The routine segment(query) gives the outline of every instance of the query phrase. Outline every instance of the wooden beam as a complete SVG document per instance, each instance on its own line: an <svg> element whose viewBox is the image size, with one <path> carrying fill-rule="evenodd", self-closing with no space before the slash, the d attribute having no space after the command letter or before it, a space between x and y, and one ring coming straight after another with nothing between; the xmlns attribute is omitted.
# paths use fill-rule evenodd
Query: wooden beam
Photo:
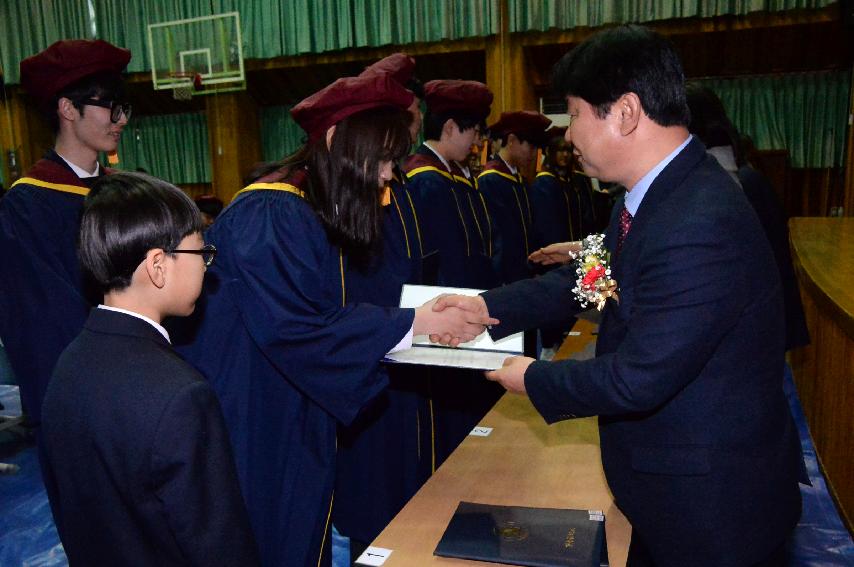
<svg viewBox="0 0 854 567"><path fill-rule="evenodd" d="M255 59L247 60L245 66L247 72L252 71L306 67L317 65L337 64L358 61L374 61L400 51L403 51L412 56L470 51L484 51L488 38L479 37L436 42L430 42L401 45L394 45L372 48L349 49L329 52L279 57L271 59Z"/></svg>
<svg viewBox="0 0 854 567"><path fill-rule="evenodd" d="M500 0L500 34L487 39L486 47L486 82L494 94L494 98L488 122L492 123L500 117L501 112L520 110L539 110L538 101L533 85L531 70L526 61L524 45L516 37L508 32L508 7L507 0Z"/></svg>
<svg viewBox="0 0 854 567"><path fill-rule="evenodd" d="M666 36L671 35L694 34L709 32L729 31L788 26L815 23L823 23L840 21L839 5L832 5L822 9L812 10L798 10L769 13L764 12L740 16L731 15L708 18L689 18L651 22L643 24ZM578 43L607 26L597 27L581 27L565 30L517 32L512 35L519 35L522 45L529 46Z"/></svg>
<svg viewBox="0 0 854 567"><path fill-rule="evenodd" d="M845 153L843 160L845 171L842 202L844 215L854 217L854 125L851 124L854 119L854 69L852 69L852 75L849 99L849 107Z"/></svg>
<svg viewBox="0 0 854 567"><path fill-rule="evenodd" d="M207 97L207 113L209 145L212 170L212 192L227 204L243 185L243 178L255 163L261 160L260 124L257 107L246 92L234 92Z"/></svg>

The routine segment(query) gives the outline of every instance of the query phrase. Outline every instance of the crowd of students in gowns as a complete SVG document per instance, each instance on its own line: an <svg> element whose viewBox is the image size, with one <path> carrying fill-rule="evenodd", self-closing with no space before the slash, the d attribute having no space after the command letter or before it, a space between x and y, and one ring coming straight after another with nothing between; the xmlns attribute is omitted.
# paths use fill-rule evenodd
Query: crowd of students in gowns
<svg viewBox="0 0 854 567"><path fill-rule="evenodd" d="M527 278L534 272L528 258L538 247L578 240L608 224L608 199L593 189L591 179L575 169L564 128L548 129L550 122L543 114L523 110L504 113L487 128L486 119L494 96L483 82L435 79L422 85L415 78L415 60L399 52L367 68L360 76L339 80L309 97L291 111L309 142L293 156L258 169L205 235L218 254L193 318L171 325L173 341L185 358L204 374L218 395L235 455L241 489L264 565L328 565L331 527L333 524L360 549L374 538L465 437L504 391L479 372L384 364L385 353L411 344L412 334L440 329L429 311L397 309L401 287L408 283L486 289ZM21 379L21 393L31 426L39 426L41 401L58 355L80 330L95 297L88 292L80 274L74 244L83 200L93 179L108 172L96 164L93 172L83 171L68 158L114 150L130 107L111 105L109 135L66 140L59 131L56 144L0 202L0 259L9 277L0 279L0 332L14 370ZM74 97L74 89L92 91L99 101L121 102L121 73L131 53L102 41L61 41L21 64L23 86L46 112L56 114L58 97ZM809 341L791 268L784 223L767 182L737 152L736 132L723 115L717 131L705 126L702 107L722 113L720 102L696 92L692 129L739 182L758 214L774 249L787 296L787 348ZM471 153L481 154L489 132L497 150L476 176L468 166ZM424 143L405 157L421 128L420 104L425 104ZM541 166L530 188L522 173ZM543 164L533 164L537 147L546 150ZM365 164L342 173L341 163Z"/></svg>
<svg viewBox="0 0 854 567"><path fill-rule="evenodd" d="M513 193L523 205L522 233L502 226L480 185L493 174L489 165L476 177L469 168L469 153L482 151L492 96L486 85L474 81L440 80L417 84L412 57L397 53L366 70L360 77L340 79L294 107L292 114L309 139L295 156L256 170L252 183L240 190L204 236L219 249L193 317L169 325L174 346L213 386L225 416L242 492L264 565L329 564L330 529L333 523L359 547L370 542L474 427L504 391L478 372L382 364L384 354L411 343L412 334L483 328L483 322L435 320L450 314L397 309L402 284L415 283L486 289L506 281L496 268L500 252L514 249L515 273L527 272L538 213L530 203L525 182L516 173ZM2 334L13 367L23 378L21 392L31 424L38 425L40 403L55 360L80 329L96 297L87 297L73 246L89 179L53 150L2 200L2 257L16 277L4 278ZM81 48L91 65L65 68L71 59L54 57L49 66L22 73L26 89L41 96L47 114L55 113L57 97L72 82L107 73L114 90L98 86L97 97L111 103L113 144L129 118L129 106L121 106L120 75L131 54L101 41L78 43L60 41L62 50ZM425 143L404 160L421 124L419 105L425 103ZM331 162L367 164L361 173L329 174ZM524 113L536 122L540 139L549 121L537 113ZM380 183L387 182L387 191L365 190ZM91 152L115 150L105 142ZM94 176L110 173L96 167Z"/></svg>

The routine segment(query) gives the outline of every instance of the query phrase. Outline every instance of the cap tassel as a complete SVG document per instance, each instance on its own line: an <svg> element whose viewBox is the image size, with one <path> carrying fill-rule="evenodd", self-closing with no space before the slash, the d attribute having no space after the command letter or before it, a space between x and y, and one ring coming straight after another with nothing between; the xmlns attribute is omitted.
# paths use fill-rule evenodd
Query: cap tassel
<svg viewBox="0 0 854 567"><path fill-rule="evenodd" d="M538 173L542 171L543 161L543 153L541 148L537 148L536 165L536 172Z"/></svg>
<svg viewBox="0 0 854 567"><path fill-rule="evenodd" d="M114 152L110 152L107 156L108 162L111 166L113 166L117 165L120 161L119 156L117 151L112 151Z"/></svg>
<svg viewBox="0 0 854 567"><path fill-rule="evenodd" d="M391 191L389 185L385 185L383 188L380 201L381 201L381 206L385 207L386 206L390 205L391 201L391 197L390 195Z"/></svg>
<svg viewBox="0 0 854 567"><path fill-rule="evenodd" d="M485 140L482 147L480 159L481 166L485 166L488 160L490 142L489 140Z"/></svg>

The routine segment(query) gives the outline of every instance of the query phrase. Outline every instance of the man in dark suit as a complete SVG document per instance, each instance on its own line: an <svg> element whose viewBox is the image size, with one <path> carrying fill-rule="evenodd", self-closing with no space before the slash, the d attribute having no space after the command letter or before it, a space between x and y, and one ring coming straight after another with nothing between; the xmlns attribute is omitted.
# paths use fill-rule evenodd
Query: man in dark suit
<svg viewBox="0 0 854 567"><path fill-rule="evenodd" d="M66 554L72 566L208 566L259 565L259 558L241 495L227 430L215 393L202 376L172 350L167 332L160 324L164 316L191 314L200 291L206 266L212 261L216 250L203 245L201 216L190 198L173 185L142 174L120 173L102 178L93 186L81 222L80 254L82 267L104 290L104 303L92 310L82 332L61 355L44 397L42 429L44 476L51 507Z"/></svg>
<svg viewBox="0 0 854 567"><path fill-rule="evenodd" d="M765 244L759 224L742 192L696 139L690 138L681 64L671 45L643 27L623 26L592 36L564 57L555 70L556 85L567 100L570 123L567 135L587 174L630 188L615 208L605 238L619 295L605 302L595 360L542 362L522 357L509 358L502 369L486 374L514 393L526 393L547 422L598 414L603 466L615 501L633 526L629 566L717 567L782 564L785 539L799 519L798 441L782 389L784 331L781 289L770 248ZM447 296L437 308L447 304L485 310L502 322L489 333L496 339L520 329L548 324L580 308L572 290L576 279L574 266L565 266L540 277L489 291L473 301ZM766 281L756 281L755 273L772 274Z"/></svg>

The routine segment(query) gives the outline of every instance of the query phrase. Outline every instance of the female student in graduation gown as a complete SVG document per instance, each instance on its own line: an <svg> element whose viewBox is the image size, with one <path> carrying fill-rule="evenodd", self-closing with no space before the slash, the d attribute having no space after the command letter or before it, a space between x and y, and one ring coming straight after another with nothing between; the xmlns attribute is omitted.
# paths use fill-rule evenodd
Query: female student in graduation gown
<svg viewBox="0 0 854 567"><path fill-rule="evenodd" d="M377 371L380 359L391 350L411 344L411 336L434 327L464 339L481 331L482 324L467 322L475 316L459 312L452 319L438 320L428 304L415 310L348 302L344 267L348 257L376 244L381 224L380 187L391 177L391 162L408 151L411 93L386 76L341 79L295 106L291 114L308 135L308 143L294 155L264 170L264 175L239 192L205 236L218 250L218 262L210 272L193 327L185 330L193 341L180 350L208 378L219 398L231 437L242 491L265 566L328 565L336 447L336 426L349 423L386 385L386 377Z"/></svg>
<svg viewBox="0 0 854 567"><path fill-rule="evenodd" d="M351 557L358 557L431 475L435 467L435 448L428 367L399 364L382 364L377 372L388 374L389 387L366 407L351 425L339 427L335 496L332 522L338 532L349 538ZM423 249L418 214L405 177L396 165L383 200L381 243L365 257L345 257L345 276L349 301L392 307L398 306L403 285L429 283L422 280L422 263ZM366 68L362 75L387 74L416 95L410 110L413 119L410 125L410 139L417 142L422 122L420 104L424 94L422 85L414 75L415 59L403 53L395 53Z"/></svg>

